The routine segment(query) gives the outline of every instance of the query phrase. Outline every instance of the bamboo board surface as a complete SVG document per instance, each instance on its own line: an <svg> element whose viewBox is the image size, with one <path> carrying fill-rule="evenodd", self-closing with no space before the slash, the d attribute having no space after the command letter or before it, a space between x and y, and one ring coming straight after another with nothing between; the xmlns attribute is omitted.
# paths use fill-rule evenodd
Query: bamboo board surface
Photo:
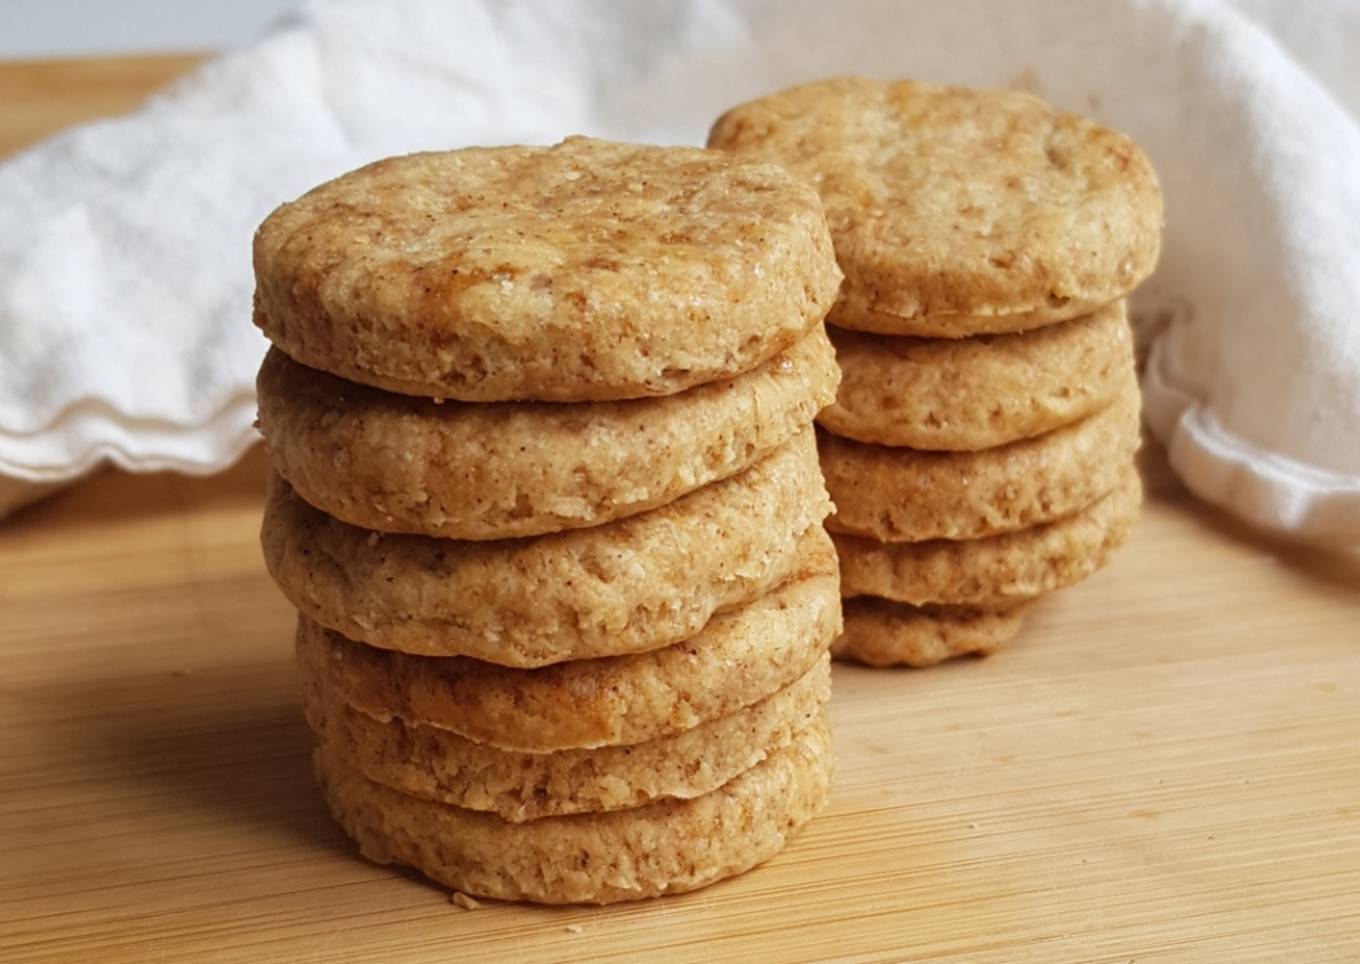
<svg viewBox="0 0 1360 964"><path fill-rule="evenodd" d="M1018 642L989 660L959 662L921 673L837 668L833 709L841 768L831 806L783 855L749 875L692 895L608 909L493 906L467 913L418 878L364 863L330 822L312 785L291 666L290 610L267 581L256 542L265 465L258 449L234 470L209 480L105 473L0 524L0 960L202 961L877 960L999 962L1360 961L1360 559L1299 549L1256 536L1189 499L1150 446L1143 459L1151 493L1142 523L1111 569L1040 606ZM189 57L0 66L0 153L69 122L126 107L193 62Z"/></svg>

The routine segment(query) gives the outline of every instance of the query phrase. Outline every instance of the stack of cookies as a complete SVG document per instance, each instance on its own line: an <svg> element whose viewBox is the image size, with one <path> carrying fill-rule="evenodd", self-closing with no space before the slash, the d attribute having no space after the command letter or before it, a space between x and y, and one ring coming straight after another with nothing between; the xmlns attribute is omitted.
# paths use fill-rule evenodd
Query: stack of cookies
<svg viewBox="0 0 1360 964"><path fill-rule="evenodd" d="M575 138L550 148L475 149L392 158L347 174L274 211L255 236L256 322L274 344L259 374L260 423L275 470L262 537L269 570L299 613L297 648L319 779L334 816L374 861L404 863L465 894L546 902L610 902L694 889L770 858L824 803L833 765L826 716L830 645L842 628L835 551L821 524L831 507L820 475L812 417L834 399L839 375L823 323L841 279L816 193L776 167L703 150L641 147Z"/></svg>
<svg viewBox="0 0 1360 964"><path fill-rule="evenodd" d="M1107 561L1135 520L1142 495L1132 458L1139 442L1139 396L1123 299L1156 265L1162 212L1161 195L1148 160L1127 138L1081 117L1055 110L1029 94L840 78L796 88L733 109L715 123L709 144L744 156L776 161L819 189L846 282L828 319L844 376L837 402L819 416L822 464L837 512L828 522L841 557L846 628L834 652L872 665L928 665L961 653L987 653L1016 634L1026 603L1084 578Z"/></svg>

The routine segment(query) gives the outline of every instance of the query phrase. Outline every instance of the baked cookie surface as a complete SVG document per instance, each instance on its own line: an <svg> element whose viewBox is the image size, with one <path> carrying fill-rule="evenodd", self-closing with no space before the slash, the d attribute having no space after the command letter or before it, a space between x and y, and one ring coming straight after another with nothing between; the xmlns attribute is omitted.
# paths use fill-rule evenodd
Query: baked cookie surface
<svg viewBox="0 0 1360 964"><path fill-rule="evenodd" d="M254 237L255 322L275 344L299 362L365 384L423 397L479 401L528 400L575 401L663 395L747 370L786 349L822 320L834 299L840 279L817 194L776 166L705 150L622 144L575 137L551 147L476 148L389 158L345 174L274 210Z"/></svg>
<svg viewBox="0 0 1360 964"><path fill-rule="evenodd" d="M708 483L734 475L803 430L819 409L833 401L840 373L824 329L820 327L752 371L663 398L577 404L502 404L436 403L367 388L298 364L276 350L268 353L257 380L261 428L275 469L307 502L348 523L379 531L417 533L463 539L495 539L535 535L596 525L663 505Z"/></svg>
<svg viewBox="0 0 1360 964"><path fill-rule="evenodd" d="M319 748L315 756L318 778L333 815L371 861L408 865L446 886L481 897L549 903L610 903L689 891L745 871L778 853L798 830L824 807L835 766L825 714L819 720L761 763L708 794L688 800L665 800L629 810L546 818L528 823L511 823L496 816L411 797L366 779L335 746Z"/></svg>
<svg viewBox="0 0 1360 964"><path fill-rule="evenodd" d="M844 602L844 631L833 644L831 652L834 657L876 667L899 666L923 668L957 657L988 655L1018 634L1023 618L1022 609L989 610L960 606L915 606L873 596L857 596Z"/></svg>
<svg viewBox="0 0 1360 964"><path fill-rule="evenodd" d="M986 332L1019 331L1086 314L1124 296L1152 271L1160 248L1162 196L1148 158L1126 137L1082 117L1056 110L1031 94L841 77L799 86L731 109L714 124L708 144L749 157L778 162L819 190L846 281L828 321L844 327L890 334L957 337Z"/></svg>
<svg viewBox="0 0 1360 964"><path fill-rule="evenodd" d="M1123 374L1124 387L1112 405L1069 426L1032 438L977 452L929 452L854 442L820 431L819 446L827 488L837 508L826 524L831 531L897 543L939 539L968 540L1020 529L1067 516L1091 504L1116 487L1140 442L1139 392L1131 370Z"/></svg>
<svg viewBox="0 0 1360 964"><path fill-rule="evenodd" d="M1096 503L1062 520L976 540L937 540L915 543L888 543L852 536L832 534L841 562L842 592L846 597L875 596L919 606L940 604L1005 609L1079 582L1106 564L1125 539L1137 518L1141 501L1141 484L1133 466L1126 466L1118 488Z"/></svg>
<svg viewBox="0 0 1360 964"><path fill-rule="evenodd" d="M383 723L344 703L310 679L304 679L306 716L321 742L339 743L350 762L370 779L410 795L496 815L513 823L575 813L610 811L640 806L665 798L688 799L711 792L785 746L819 717L830 694L830 657L824 657L804 675L777 692L753 704L680 733L633 745L535 754L501 750L463 738L449 731L394 719Z"/></svg>
<svg viewBox="0 0 1360 964"><path fill-rule="evenodd" d="M809 573L742 608L717 615L693 638L652 652L559 663L535 669L512 669L462 657L423 657L381 650L350 640L299 616L296 653L307 675L351 705L377 719L432 725L501 749L540 753L639 743L680 732L755 703L804 675L819 659L841 629L840 596L833 551L828 543Z"/></svg>
<svg viewBox="0 0 1360 964"><path fill-rule="evenodd" d="M1122 300L1102 308L1088 316L1026 332L955 339L933 339L877 335L834 328L829 331L843 375L836 402L819 414L817 421L830 432L855 441L933 451L977 451L1044 434L1070 424L1107 406L1114 400L1133 367L1133 341Z"/></svg>
<svg viewBox="0 0 1360 964"><path fill-rule="evenodd" d="M825 540L819 529L831 506L822 483L813 431L809 428L737 476L706 486L655 510L595 527L526 539L471 542L412 535L379 534L343 523L311 507L278 478L272 479L261 531L266 565L288 599L307 617L350 638L377 647L428 656L466 656L506 666L523 667L657 649L694 636L715 613L744 605L784 583Z"/></svg>

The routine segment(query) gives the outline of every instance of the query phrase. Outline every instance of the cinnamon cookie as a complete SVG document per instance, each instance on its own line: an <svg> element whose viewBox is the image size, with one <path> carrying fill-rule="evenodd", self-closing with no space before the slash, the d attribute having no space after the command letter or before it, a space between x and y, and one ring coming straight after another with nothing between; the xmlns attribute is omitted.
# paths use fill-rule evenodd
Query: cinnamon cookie
<svg viewBox="0 0 1360 964"><path fill-rule="evenodd" d="M853 536L833 535L841 562L842 592L847 597L871 595L914 605L944 604L993 609L1007 608L1076 583L1102 567L1125 540L1139 512L1142 486L1132 466L1126 466L1119 486L1103 499L1071 516L1050 523L982 539L889 544Z"/></svg>
<svg viewBox="0 0 1360 964"><path fill-rule="evenodd" d="M307 617L350 638L382 648L429 656L467 656L507 666L523 667L657 649L693 636L718 612L744 605L784 583L824 539L819 528L831 507L822 482L811 428L737 476L705 486L667 505L598 527L526 539L473 542L408 535L379 534L342 523L309 506L278 478L272 482L261 532L267 567L291 602Z"/></svg>
<svg viewBox="0 0 1360 964"><path fill-rule="evenodd" d="M788 348L823 321L841 279L816 193L776 166L694 148L642 146L574 137L551 147L478 147L389 158L350 172L273 211L254 236L255 322L276 345L299 362L364 384L422 397L478 401L579 401L664 395L752 369Z"/></svg>
<svg viewBox="0 0 1360 964"><path fill-rule="evenodd" d="M1022 620L1022 609L988 610L962 606L915 606L873 596L857 596L844 602L844 631L833 644L831 653L836 657L878 667L901 665L917 668L930 666L955 657L988 655L1019 632Z"/></svg>
<svg viewBox="0 0 1360 964"><path fill-rule="evenodd" d="M666 504L709 483L733 476L803 430L818 410L833 401L840 373L824 329L819 326L789 349L744 374L659 399L573 404L440 404L363 387L299 365L277 350L269 353L258 377L259 420L275 469L307 502L345 522L371 529L469 539L493 539L527 536L597 525Z"/></svg>
<svg viewBox="0 0 1360 964"><path fill-rule="evenodd" d="M817 422L834 434L861 442L934 451L978 451L1041 435L1077 421L1113 403L1133 368L1133 343L1122 300L1082 318L1026 332L955 339L937 339L876 335L835 328L829 329L843 375L836 402L819 414Z"/></svg>
<svg viewBox="0 0 1360 964"><path fill-rule="evenodd" d="M1127 371L1121 395L1108 408L1069 426L1034 438L976 452L927 452L859 443L822 433L819 441L826 484L837 509L826 525L833 531L897 543L941 539L975 539L1024 528L1067 516L1094 502L1116 487L1140 442L1139 395L1132 371Z"/></svg>
<svg viewBox="0 0 1360 964"><path fill-rule="evenodd" d="M802 676L815 664L841 629L840 594L830 545L806 575L743 608L715 616L694 638L647 653L567 662L534 669L512 669L461 657L421 657L378 649L350 640L299 616L296 652L307 676L375 719L432 725L502 749L537 753L633 744L680 732L762 700Z"/></svg>
<svg viewBox="0 0 1360 964"><path fill-rule="evenodd" d="M363 855L378 863L401 863L457 891L484 897L552 903L610 903L689 891L743 872L775 855L825 804L835 764L825 715L787 746L714 791L690 800L667 799L632 809L546 818L526 823L511 823L499 817L409 796L365 778L335 743L321 747L315 755L317 774L334 817L357 842Z"/></svg>
<svg viewBox="0 0 1360 964"><path fill-rule="evenodd" d="M1057 110L1029 93L840 77L797 87L733 108L715 122L708 144L746 157L778 162L819 190L846 281L828 321L843 327L890 334L949 337L1025 330L1086 314L1129 293L1155 267L1160 243L1163 199L1148 158L1128 138L1084 118Z"/></svg>
<svg viewBox="0 0 1360 964"><path fill-rule="evenodd" d="M825 656L802 677L760 701L676 734L632 745L538 753L501 750L431 726L405 723L396 718L384 723L348 705L313 679L305 679L307 718L323 743L337 743L351 762L370 779L410 795L496 815L513 823L575 813L610 811L640 806L665 798L689 799L711 792L790 743L819 717L830 693L830 658Z"/></svg>

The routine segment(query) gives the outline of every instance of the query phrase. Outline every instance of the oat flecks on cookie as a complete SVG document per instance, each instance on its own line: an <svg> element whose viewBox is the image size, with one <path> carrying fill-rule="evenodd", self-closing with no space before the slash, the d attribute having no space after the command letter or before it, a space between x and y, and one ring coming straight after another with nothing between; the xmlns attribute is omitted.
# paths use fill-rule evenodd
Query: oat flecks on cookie
<svg viewBox="0 0 1360 964"><path fill-rule="evenodd" d="M581 401L662 395L750 369L786 349L823 320L841 281L817 194L777 166L710 151L625 144L574 137L552 147L475 148L388 158L344 175L275 210L254 237L255 322L277 346L304 364L376 387L420 396L478 401L523 400Z"/></svg>
<svg viewBox="0 0 1360 964"><path fill-rule="evenodd" d="M1161 193L1149 160L1127 137L1022 92L944 87L907 80L888 82L846 76L799 86L731 109L714 124L708 144L747 157L777 162L816 187L822 198L846 283L827 321L840 326L891 334L957 337L984 332L1019 331L1082 315L1124 296L1151 272L1159 252L1162 211Z"/></svg>

